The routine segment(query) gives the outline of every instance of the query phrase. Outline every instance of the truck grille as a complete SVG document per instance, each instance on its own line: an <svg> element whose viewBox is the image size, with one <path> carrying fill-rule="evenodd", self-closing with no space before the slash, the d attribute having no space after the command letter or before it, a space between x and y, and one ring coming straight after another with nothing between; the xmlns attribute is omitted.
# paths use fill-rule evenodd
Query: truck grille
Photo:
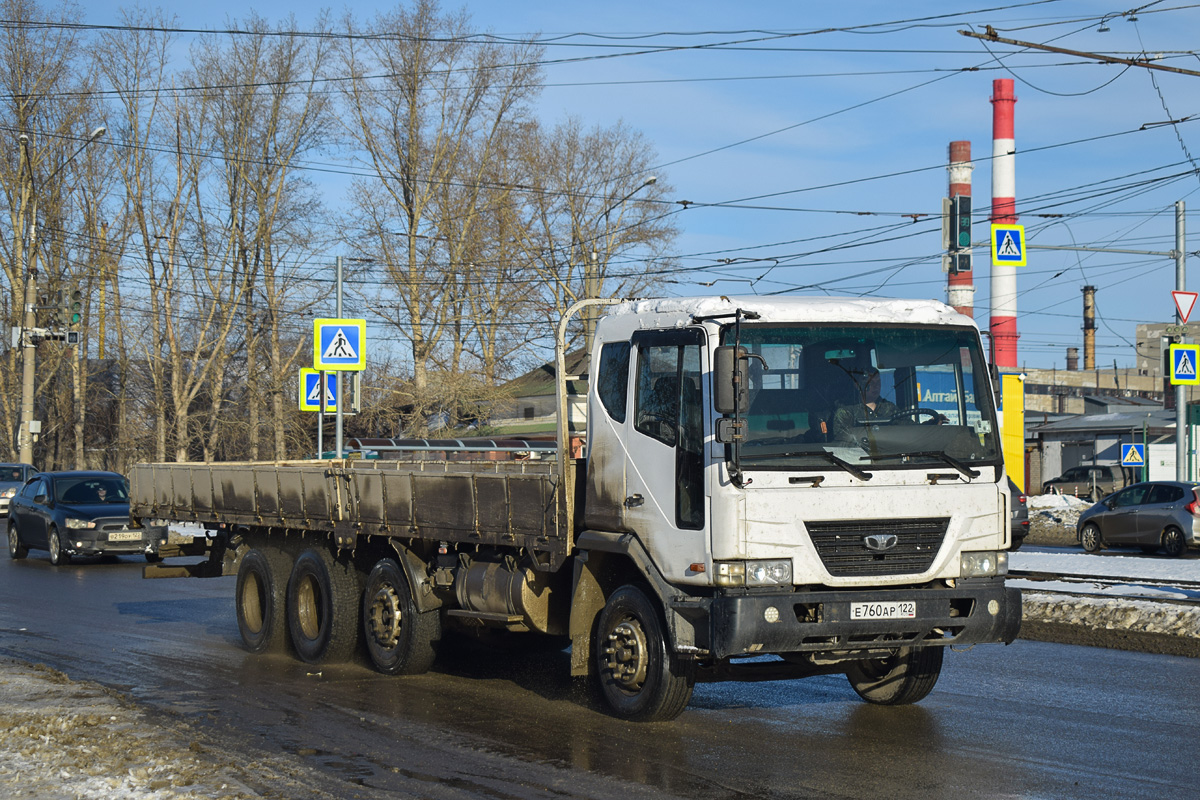
<svg viewBox="0 0 1200 800"><path fill-rule="evenodd" d="M837 577L883 576L923 572L929 568L940 547L949 524L949 518L861 520L816 522L805 523L810 537L827 571ZM893 534L898 538L895 546L883 552L868 550L864 537L876 534Z"/></svg>

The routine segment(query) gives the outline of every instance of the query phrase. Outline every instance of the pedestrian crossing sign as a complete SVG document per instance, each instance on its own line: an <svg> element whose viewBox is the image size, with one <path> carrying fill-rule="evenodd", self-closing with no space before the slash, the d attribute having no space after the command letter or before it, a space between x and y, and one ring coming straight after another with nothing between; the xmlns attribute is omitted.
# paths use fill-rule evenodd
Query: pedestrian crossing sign
<svg viewBox="0 0 1200 800"><path fill-rule="evenodd" d="M322 411L322 400L320 392L320 371L303 368L300 371L299 398L299 410L304 411ZM336 374L332 372L325 372L325 385L324 412L336 412L337 398L337 387Z"/></svg>
<svg viewBox="0 0 1200 800"><path fill-rule="evenodd" d="M1200 345L1194 344L1171 344L1170 349L1171 372L1170 383L1176 385L1200 385L1200 375L1197 370L1197 364L1200 359Z"/></svg>
<svg viewBox="0 0 1200 800"><path fill-rule="evenodd" d="M1137 443L1121 443L1121 465L1131 467L1144 467L1146 464L1145 451L1145 445Z"/></svg>
<svg viewBox="0 0 1200 800"><path fill-rule="evenodd" d="M992 262L993 266L1027 266L1025 234L1024 226L1015 224L993 224L991 228Z"/></svg>
<svg viewBox="0 0 1200 800"><path fill-rule="evenodd" d="M314 354L313 369L320 371L361 371L365 369L365 352L366 346L365 319L315 319L314 324Z"/></svg>

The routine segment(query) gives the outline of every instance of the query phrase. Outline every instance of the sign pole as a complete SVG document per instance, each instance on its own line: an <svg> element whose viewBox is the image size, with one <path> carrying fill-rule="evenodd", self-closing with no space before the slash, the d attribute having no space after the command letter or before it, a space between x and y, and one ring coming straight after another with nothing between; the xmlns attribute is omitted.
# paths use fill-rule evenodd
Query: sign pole
<svg viewBox="0 0 1200 800"><path fill-rule="evenodd" d="M323 370L318 373L318 391L320 398L318 417L317 446L318 458L323 460L323 429L326 404L326 372Z"/></svg>
<svg viewBox="0 0 1200 800"><path fill-rule="evenodd" d="M1187 431L1185 427L1186 419L1187 391L1185 385L1179 384L1175 385L1176 436L1176 480L1187 480ZM1180 200L1175 202L1176 220L1175 253L1176 267L1176 291L1185 292L1186 263L1185 242L1185 202ZM1187 321L1177 303L1177 312L1180 326L1184 325Z"/></svg>
<svg viewBox="0 0 1200 800"><path fill-rule="evenodd" d="M336 458L340 460L343 456L343 405L341 401L342 395L342 373L339 369L335 374L336 387L335 395L338 399L335 410L336 416L336 443L335 448ZM343 256L337 256L336 261L336 318L341 319L343 314Z"/></svg>

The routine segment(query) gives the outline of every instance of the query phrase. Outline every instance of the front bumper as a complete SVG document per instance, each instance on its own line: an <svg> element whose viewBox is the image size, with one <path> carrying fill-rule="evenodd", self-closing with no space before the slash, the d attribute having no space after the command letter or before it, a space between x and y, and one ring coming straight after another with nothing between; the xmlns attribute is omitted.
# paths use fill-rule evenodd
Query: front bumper
<svg viewBox="0 0 1200 800"><path fill-rule="evenodd" d="M1006 587L1001 579L960 580L954 588L909 588L754 594L714 597L707 603L708 643L700 645L715 659L764 653L851 653L907 646L937 646L1011 642L1019 633L1022 603L1020 590ZM851 619L851 604L865 602L915 602L916 617L906 619ZM689 602L675 608L681 615L694 617L699 610Z"/></svg>
<svg viewBox="0 0 1200 800"><path fill-rule="evenodd" d="M99 532L87 530L67 530L63 538L63 549L71 555L84 556L91 556L109 554L155 554L158 549L158 540L152 537L145 531L139 531L140 536L136 539L109 540L109 532Z"/></svg>

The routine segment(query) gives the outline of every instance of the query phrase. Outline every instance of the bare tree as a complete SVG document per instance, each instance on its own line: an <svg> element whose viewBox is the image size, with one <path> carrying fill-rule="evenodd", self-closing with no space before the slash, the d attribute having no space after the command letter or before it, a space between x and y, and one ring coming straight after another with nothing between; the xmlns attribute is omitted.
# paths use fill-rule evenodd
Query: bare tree
<svg viewBox="0 0 1200 800"><path fill-rule="evenodd" d="M268 398L275 458L285 457L284 424L285 394L306 339L289 332L284 315L303 313L313 302L312 281L303 280L300 271L309 258L310 233L318 228L321 207L309 182L298 171L300 159L328 143L331 119L325 94L318 85L330 47L328 38L299 35L293 18L273 32L264 20L252 15L240 27L241 33L226 38L206 37L193 54L194 73L213 89L216 146L221 158L220 183L212 199L228 217L226 250L234 281L241 283L241 304L230 311L241 319L246 388L242 395L246 405L249 457L257 460L260 452L260 398ZM214 353L213 388L210 392L205 457L211 458L220 437L225 366L234 349L227 347ZM325 27L318 21L316 33Z"/></svg>
<svg viewBox="0 0 1200 800"><path fill-rule="evenodd" d="M473 218L484 200L481 168L521 120L540 79L535 64L540 51L532 45L503 45L474 37L464 15L442 15L434 0L418 0L412 7L381 14L364 25L347 17L344 61L349 80L344 93L350 135L366 153L376 175L356 184L352 200L357 213L357 250L371 254L384 267L390 291L378 300L378 311L405 336L412 352L412 429L425 430L434 404L429 373L436 368L435 353L449 325L455 324L456 303L448 302L455 287L454 271L466 262L471 243ZM461 185L460 205L452 211L437 203L439 189L449 184Z"/></svg>
<svg viewBox="0 0 1200 800"><path fill-rule="evenodd" d="M669 204L663 201L673 190L663 176L650 173L657 155L642 135L622 124L585 130L579 120L573 117L549 130L537 125L528 125L523 150L538 189L525 193L530 216L525 250L541 277L547 323L556 323L571 303L586 296L636 296L658 283L670 263L667 255L677 233Z"/></svg>
<svg viewBox="0 0 1200 800"><path fill-rule="evenodd" d="M87 141L88 116L92 116L89 73L81 52L77 31L70 26L45 25L46 21L79 22L79 9L66 3L51 8L23 0L4 0L0 5L6 24L0 32L0 125L24 138L19 145L16 135L0 157L0 190L6 202L13 236L0 243L0 266L9 285L2 301L8 328L25 326L26 278L35 278L46 295L74 286L87 273L80 254L79 205L73 190L84 161L72 160L81 142ZM66 396L66 404L42 400L36 412L46 432L35 459L49 467L81 457L78 439L71 435L75 416L71 403L80 397L72 368L73 352L49 342L36 348L39 361L35 399ZM10 348L0 363L0 428L16 431L22 382L19 367L21 347ZM46 449L46 442L63 441L64 434L75 445ZM9 457L16 458L15 437L8 442ZM39 323L49 323L45 311L39 310Z"/></svg>

